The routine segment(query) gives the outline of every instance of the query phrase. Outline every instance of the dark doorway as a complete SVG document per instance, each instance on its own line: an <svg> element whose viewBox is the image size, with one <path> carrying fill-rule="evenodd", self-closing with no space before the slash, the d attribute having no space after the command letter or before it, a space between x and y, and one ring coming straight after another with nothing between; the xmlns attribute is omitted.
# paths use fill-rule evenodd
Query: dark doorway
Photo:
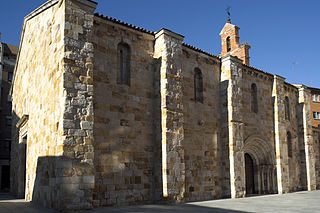
<svg viewBox="0 0 320 213"><path fill-rule="evenodd" d="M246 153L245 156L245 166L246 184L246 194L253 194L254 192L254 168L253 161L250 155Z"/></svg>
<svg viewBox="0 0 320 213"><path fill-rule="evenodd" d="M21 160L20 175L19 180L21 181L19 185L19 193L18 197L22 199L26 198L25 197L26 180L26 176L27 154L27 136L26 136L22 139L21 148Z"/></svg>
<svg viewBox="0 0 320 213"><path fill-rule="evenodd" d="M8 190L10 186L10 166L8 165L4 165L2 166L1 177L1 189L4 190Z"/></svg>

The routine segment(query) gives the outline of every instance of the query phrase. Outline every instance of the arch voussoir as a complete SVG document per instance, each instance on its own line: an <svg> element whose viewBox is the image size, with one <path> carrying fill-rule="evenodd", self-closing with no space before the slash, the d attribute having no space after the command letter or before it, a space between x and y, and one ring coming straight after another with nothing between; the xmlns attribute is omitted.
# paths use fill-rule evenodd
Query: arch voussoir
<svg viewBox="0 0 320 213"><path fill-rule="evenodd" d="M270 143L258 135L252 135L245 140L242 150L244 154L249 154L253 160L254 164L255 172L254 170L255 191L254 193L264 194L267 193L271 193L275 191L275 187L273 182L275 174L274 169L276 162L275 158L274 149Z"/></svg>

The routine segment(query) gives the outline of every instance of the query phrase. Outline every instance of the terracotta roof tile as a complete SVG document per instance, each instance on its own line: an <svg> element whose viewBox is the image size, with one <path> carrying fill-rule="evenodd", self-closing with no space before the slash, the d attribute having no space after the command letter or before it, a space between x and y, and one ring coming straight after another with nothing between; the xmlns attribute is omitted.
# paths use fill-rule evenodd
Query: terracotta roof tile
<svg viewBox="0 0 320 213"><path fill-rule="evenodd" d="M206 52L201 49L195 47L191 45L184 43L183 42L183 46L187 47L191 49L204 54L209 56L214 57L218 59L219 59L219 57L210 53Z"/></svg>
<svg viewBox="0 0 320 213"><path fill-rule="evenodd" d="M95 16L99 17L117 24L131 28L137 30L141 32L147 33L155 36L156 32L150 31L143 28L138 27L131 24L129 24L120 20L97 13L95 13ZM212 57L219 58L218 56L211 54L193 46L185 43L183 43L183 46L187 47L198 52L205 54Z"/></svg>
<svg viewBox="0 0 320 213"><path fill-rule="evenodd" d="M131 28L137 30L141 32L147 33L153 35L155 35L155 32L150 31L143 28L138 27L131 24L129 24L120 20L110 17L102 15L103 14L95 13L95 16L99 17L112 22L115 23Z"/></svg>

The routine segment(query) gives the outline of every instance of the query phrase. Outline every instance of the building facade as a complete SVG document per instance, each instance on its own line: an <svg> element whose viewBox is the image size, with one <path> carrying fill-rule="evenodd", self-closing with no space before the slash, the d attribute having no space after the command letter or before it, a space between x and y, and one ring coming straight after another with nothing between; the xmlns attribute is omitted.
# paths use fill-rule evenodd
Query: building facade
<svg viewBox="0 0 320 213"><path fill-rule="evenodd" d="M315 154L320 144L312 127L311 94L306 86L288 84L284 78L249 66L249 43L239 44L239 28L227 21L220 34L222 41L222 54L216 56L184 43L183 36L166 29L153 32L95 13L96 3L89 0L50 0L25 18L11 92L13 108L12 159L11 176L12 180L11 191L16 195L51 208L64 209L79 209L115 205L128 205L161 202L181 202L214 199L225 197L237 198L252 194L286 193L299 190L315 190L320 182L316 169L319 164L319 156Z"/></svg>
<svg viewBox="0 0 320 213"><path fill-rule="evenodd" d="M11 97L9 96L9 92L11 85L16 58L18 47L1 42L1 32L0 35L0 191L8 191L10 187L10 157L11 135L11 126L12 122L11 107Z"/></svg>
<svg viewBox="0 0 320 213"><path fill-rule="evenodd" d="M319 146L315 147L317 158L320 158L320 116L319 118L320 112L320 89L316 88L308 87L308 88L311 92L311 98L310 102L311 104L312 118L312 122L314 139L317 145ZM318 162L316 162L316 171L317 177L319 180L320 176L320 163ZM319 183L317 183L317 188L319 187Z"/></svg>
<svg viewBox="0 0 320 213"><path fill-rule="evenodd" d="M320 89L316 88L309 87L309 89L311 92L311 109L313 114L312 119L312 125L315 127L320 127Z"/></svg>

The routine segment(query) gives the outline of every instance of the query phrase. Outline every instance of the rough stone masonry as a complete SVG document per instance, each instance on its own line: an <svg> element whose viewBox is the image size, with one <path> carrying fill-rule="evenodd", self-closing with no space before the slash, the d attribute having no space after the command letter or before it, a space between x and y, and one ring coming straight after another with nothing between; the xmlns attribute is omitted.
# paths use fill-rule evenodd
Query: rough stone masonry
<svg viewBox="0 0 320 213"><path fill-rule="evenodd" d="M228 197L236 198L252 194L286 193L299 190L315 190L320 184L318 171L320 157L316 154L319 149L318 128L311 126L310 91L303 85L293 85L286 82L284 78L249 66L249 43L239 44L239 28L228 21L220 33L222 41L222 54L216 56L184 43L183 36L167 29L152 32L99 14L93 14L98 4L89 0L50 0L24 18L17 62L14 73L14 82L11 90L13 105L13 123L11 171L11 190L14 194L47 207L63 210L89 209L100 206L129 205L164 202L168 203L204 200Z"/></svg>

